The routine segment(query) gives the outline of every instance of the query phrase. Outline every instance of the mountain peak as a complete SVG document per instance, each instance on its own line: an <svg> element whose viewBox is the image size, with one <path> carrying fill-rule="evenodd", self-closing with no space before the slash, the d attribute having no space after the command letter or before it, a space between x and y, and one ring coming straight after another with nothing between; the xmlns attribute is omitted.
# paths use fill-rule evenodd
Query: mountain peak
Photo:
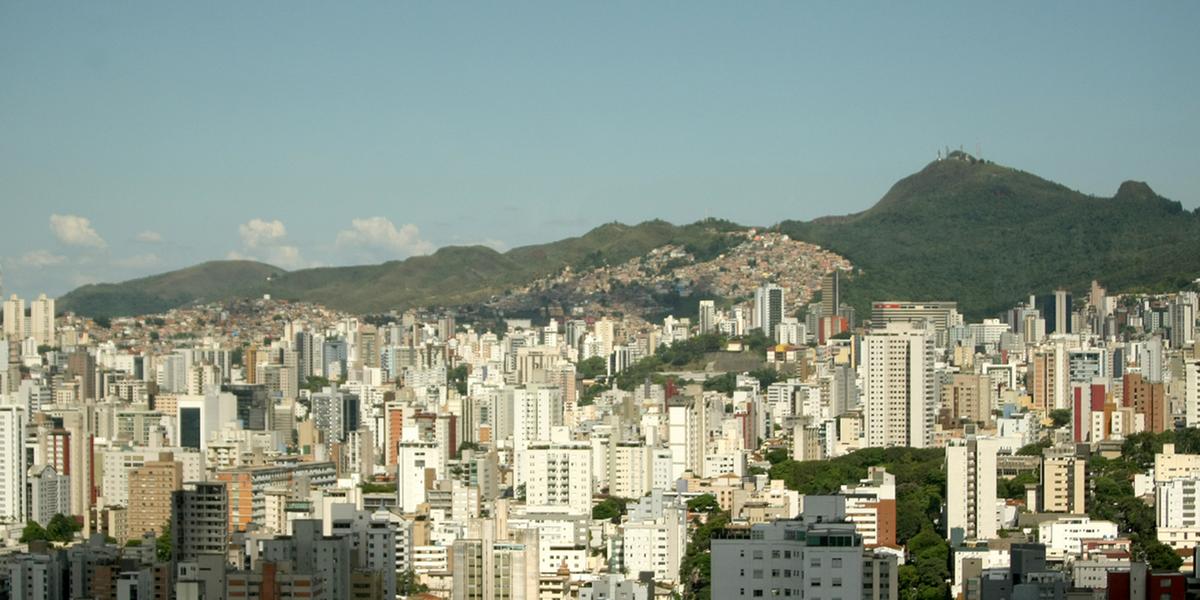
<svg viewBox="0 0 1200 600"><path fill-rule="evenodd" d="M1146 182L1138 181L1128 180L1121 183L1114 198L1118 200L1129 200L1134 201L1156 199L1157 195Z"/></svg>

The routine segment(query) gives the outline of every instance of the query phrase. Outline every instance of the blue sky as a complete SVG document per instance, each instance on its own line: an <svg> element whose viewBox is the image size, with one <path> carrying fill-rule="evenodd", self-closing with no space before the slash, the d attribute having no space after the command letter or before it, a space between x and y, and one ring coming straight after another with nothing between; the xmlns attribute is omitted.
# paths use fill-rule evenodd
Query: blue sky
<svg viewBox="0 0 1200 600"><path fill-rule="evenodd" d="M1200 41L1200 3L852 3L817 2L497 3L74 3L0 3L0 255L6 292L60 294L84 282L121 280L224 257L258 258L289 268L382 261L454 244L482 243L501 248L577 235L600 223L663 218L682 223L713 215L752 225L857 211L872 205L894 181L924 166L941 146L981 147L983 156L1097 195L1111 195L1124 179L1139 179L1190 209L1200 202Z"/></svg>

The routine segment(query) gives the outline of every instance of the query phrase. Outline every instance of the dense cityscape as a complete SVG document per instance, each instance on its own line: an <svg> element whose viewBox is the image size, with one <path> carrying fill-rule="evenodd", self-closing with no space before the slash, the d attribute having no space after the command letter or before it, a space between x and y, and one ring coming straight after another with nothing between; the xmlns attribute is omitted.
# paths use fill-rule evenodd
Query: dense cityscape
<svg viewBox="0 0 1200 600"><path fill-rule="evenodd" d="M5 299L0 365L0 508L4 542L0 586L11 598L435 598L618 599L776 597L902 599L1103 597L1117 589L1175 598L1198 585L1191 577L1200 524L1194 511L1200 478L1200 373L1196 342L1197 285L1162 294L1110 294L1095 281L1086 293L1047 289L993 318L966 320L954 301L877 300L864 315L842 300L854 280L850 263L810 244L788 250L787 276L747 267L743 245L786 247L786 237L752 231L712 268L726 293L749 290L745 301L696 298L696 313L652 322L605 301L603 281L640 281L637 268L662 273L664 259L693 264L679 248L666 246L627 266L566 271L554 280L580 301L527 317L472 323L451 307L362 316L266 297L190 306L155 315L89 318L57 312L54 298ZM672 275L661 280L688 292L698 279ZM819 269L814 276L797 276L797 264Z"/></svg>
<svg viewBox="0 0 1200 600"><path fill-rule="evenodd" d="M1200 600L1200 2L543 2L171 2L0 2L0 600Z"/></svg>

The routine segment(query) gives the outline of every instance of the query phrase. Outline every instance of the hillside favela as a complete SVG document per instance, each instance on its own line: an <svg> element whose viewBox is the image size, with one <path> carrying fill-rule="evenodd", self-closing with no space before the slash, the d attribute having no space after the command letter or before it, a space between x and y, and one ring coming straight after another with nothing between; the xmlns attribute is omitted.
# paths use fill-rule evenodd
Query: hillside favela
<svg viewBox="0 0 1200 600"><path fill-rule="evenodd" d="M1200 599L1200 79L1200 5L1063 4L1059 5L573 4L0 4L0 600L1140 600Z"/></svg>

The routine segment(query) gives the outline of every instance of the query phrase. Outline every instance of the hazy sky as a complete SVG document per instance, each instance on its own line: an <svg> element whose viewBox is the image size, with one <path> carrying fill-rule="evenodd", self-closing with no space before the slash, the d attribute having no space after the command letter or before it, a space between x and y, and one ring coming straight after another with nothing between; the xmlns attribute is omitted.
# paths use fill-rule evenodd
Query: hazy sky
<svg viewBox="0 0 1200 600"><path fill-rule="evenodd" d="M252 257L287 268L382 261L453 244L483 243L502 248L578 235L603 222L664 218L679 223L714 215L753 225L862 210L874 203L896 179L922 168L942 146L981 147L985 158L1031 171L1091 194L1111 195L1123 179L1139 179L1190 209L1200 203L1200 2L884 3L798 2L487 3L1 2L0 17L0 253L6 292L61 294L83 282L119 280L226 257Z"/></svg>

